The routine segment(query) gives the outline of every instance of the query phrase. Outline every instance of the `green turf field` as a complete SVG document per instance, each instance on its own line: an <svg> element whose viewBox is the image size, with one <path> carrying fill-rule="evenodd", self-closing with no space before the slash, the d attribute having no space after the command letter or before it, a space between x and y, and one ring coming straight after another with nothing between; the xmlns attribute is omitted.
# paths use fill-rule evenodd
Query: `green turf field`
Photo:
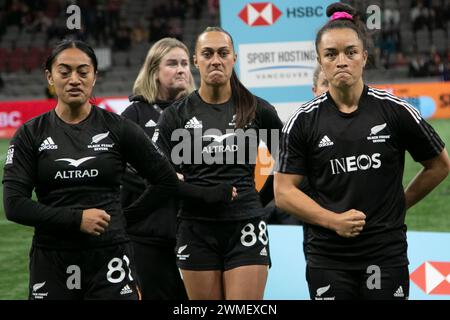
<svg viewBox="0 0 450 320"><path fill-rule="evenodd" d="M0 219L0 299L24 299L27 297L28 265L28 254L31 241L32 232L31 228L15 224L7 221L3 212L3 206L1 206ZM410 210L407 215L407 223L409 230L450 232L450 220L448 215L450 212L450 178L448 178L424 200ZM434 120L430 122L445 141L448 146L450 143L450 120ZM419 171L420 165L412 161L408 154L405 169L404 185ZM3 165L8 145L8 141L0 140L0 161ZM3 170L0 170L0 175L3 176ZM0 192L0 198L2 201L2 192Z"/></svg>

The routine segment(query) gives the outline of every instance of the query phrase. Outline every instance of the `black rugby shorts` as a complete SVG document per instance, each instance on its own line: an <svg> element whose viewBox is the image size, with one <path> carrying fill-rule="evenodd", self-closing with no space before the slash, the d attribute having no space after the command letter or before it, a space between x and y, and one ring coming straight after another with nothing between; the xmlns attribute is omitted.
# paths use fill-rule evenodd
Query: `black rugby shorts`
<svg viewBox="0 0 450 320"><path fill-rule="evenodd" d="M267 226L264 217L257 217L248 220L232 221L219 221L181 220L177 232L177 244L176 248L177 264L179 268L187 270L221 270L226 271L237 267L249 265L271 265L270 259L269 242Z"/></svg>
<svg viewBox="0 0 450 320"><path fill-rule="evenodd" d="M32 247L30 253L30 267L29 300L70 300L93 299L124 300L135 300L140 299L140 294L136 279L132 248L128 242L112 246L82 250L60 250Z"/></svg>

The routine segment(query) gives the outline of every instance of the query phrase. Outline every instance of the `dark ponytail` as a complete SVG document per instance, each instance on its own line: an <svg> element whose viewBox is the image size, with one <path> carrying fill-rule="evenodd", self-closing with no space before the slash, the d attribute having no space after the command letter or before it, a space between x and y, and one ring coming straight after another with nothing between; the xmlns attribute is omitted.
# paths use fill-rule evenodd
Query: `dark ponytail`
<svg viewBox="0 0 450 320"><path fill-rule="evenodd" d="M354 30L357 34L359 39L362 41L364 50L368 50L370 45L370 40L366 29L365 24L361 18L361 16L352 6L342 3L338 2L329 5L326 10L327 17L332 17L334 13L343 12L348 14L352 16L352 19L346 18L338 18L333 20L329 20L319 31L317 34L315 42L316 52L319 53L318 48L320 42L323 34L327 31L333 29L337 29L348 28Z"/></svg>
<svg viewBox="0 0 450 320"><path fill-rule="evenodd" d="M256 116L256 108L257 102L255 97L240 81L234 69L233 69L230 81L231 88L232 94L232 99L235 109L236 119L235 117L236 128L244 128L246 125L254 120ZM201 35L207 32L221 32L226 34L230 38L233 49L233 53L235 52L234 47L233 38L228 32L223 29L219 27L207 27L203 32L198 35L196 42L196 46Z"/></svg>
<svg viewBox="0 0 450 320"><path fill-rule="evenodd" d="M235 118L236 128L244 128L246 125L254 120L256 116L256 106L257 102L255 96L241 83L233 69L232 74L230 81L231 81L232 98L235 108L236 120Z"/></svg>

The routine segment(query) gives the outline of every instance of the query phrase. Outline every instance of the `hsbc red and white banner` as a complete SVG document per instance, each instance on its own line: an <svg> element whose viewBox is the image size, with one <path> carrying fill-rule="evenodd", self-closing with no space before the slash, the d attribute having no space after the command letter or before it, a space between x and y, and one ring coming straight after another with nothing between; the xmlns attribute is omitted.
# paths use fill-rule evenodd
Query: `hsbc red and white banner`
<svg viewBox="0 0 450 320"><path fill-rule="evenodd" d="M326 13L326 7L336 0L274 0L268 1L248 0L220 0L221 26L232 35L237 55L236 71L243 83L255 94L274 104L282 120L286 120L293 110L303 102L309 100L313 97L311 89L314 69L317 63L314 44L316 33L327 20Z"/></svg>
<svg viewBox="0 0 450 320"><path fill-rule="evenodd" d="M440 299L450 300L450 233L442 232L408 232L408 255L410 263L409 267L410 273L410 295L411 299L420 300L431 299L435 300Z"/></svg>
<svg viewBox="0 0 450 320"><path fill-rule="evenodd" d="M450 299L450 262L425 261L427 262L422 263L418 268L411 273L410 277L413 283L422 290L425 294L432 295L448 295Z"/></svg>
<svg viewBox="0 0 450 320"><path fill-rule="evenodd" d="M11 138L14 134L18 127L30 119L48 111L52 109L56 106L56 101L52 99L44 99L42 100L12 101L0 102L0 138ZM94 99L95 104L102 108L119 114L130 104L127 97L103 97Z"/></svg>

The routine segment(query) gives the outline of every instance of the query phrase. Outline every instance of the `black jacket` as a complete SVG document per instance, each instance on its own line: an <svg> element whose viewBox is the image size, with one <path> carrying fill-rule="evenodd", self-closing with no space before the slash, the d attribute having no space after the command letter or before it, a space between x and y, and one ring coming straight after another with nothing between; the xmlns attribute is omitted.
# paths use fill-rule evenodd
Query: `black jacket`
<svg viewBox="0 0 450 320"><path fill-rule="evenodd" d="M169 200L162 206L152 212L145 213L145 218L135 219L127 216L127 232L132 240L140 242L171 246L175 246L176 219L178 208L178 201L174 198ZM149 102L142 96L129 96L131 104L121 115L136 123L143 128L149 137L152 137L161 112L172 103L170 102ZM121 204L125 208L134 202L142 193L145 189L145 182L135 171L130 165L123 177L121 193Z"/></svg>

